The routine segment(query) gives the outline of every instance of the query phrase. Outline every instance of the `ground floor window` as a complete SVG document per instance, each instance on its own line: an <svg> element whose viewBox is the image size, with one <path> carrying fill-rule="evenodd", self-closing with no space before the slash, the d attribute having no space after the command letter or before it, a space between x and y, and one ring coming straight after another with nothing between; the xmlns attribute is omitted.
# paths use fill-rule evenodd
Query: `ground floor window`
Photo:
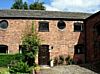
<svg viewBox="0 0 100 74"><path fill-rule="evenodd" d="M6 45L0 45L0 53L8 53L8 46Z"/></svg>
<svg viewBox="0 0 100 74"><path fill-rule="evenodd" d="M100 41L95 41L94 46L94 56L97 57L99 56L100 52Z"/></svg>
<svg viewBox="0 0 100 74"><path fill-rule="evenodd" d="M26 51L25 45L19 45L19 53L24 53L25 49Z"/></svg>
<svg viewBox="0 0 100 74"><path fill-rule="evenodd" d="M82 44L78 44L74 46L75 52L75 54L83 54L84 52L84 45Z"/></svg>

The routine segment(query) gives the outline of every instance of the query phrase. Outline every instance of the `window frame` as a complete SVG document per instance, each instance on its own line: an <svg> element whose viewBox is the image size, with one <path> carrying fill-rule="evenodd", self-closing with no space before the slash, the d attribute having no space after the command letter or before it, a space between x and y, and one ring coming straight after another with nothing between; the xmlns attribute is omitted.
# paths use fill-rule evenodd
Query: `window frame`
<svg viewBox="0 0 100 74"><path fill-rule="evenodd" d="M1 49L0 54L4 54L8 53L8 46L6 45L0 45L0 49L1 47L0 51ZM3 52L2 50L3 48ZM5 49L4 50L4 48L5 48Z"/></svg>
<svg viewBox="0 0 100 74"><path fill-rule="evenodd" d="M38 33L39 32L49 32L49 22L47 21L39 21ZM44 27L44 28L43 29L43 27Z"/></svg>
<svg viewBox="0 0 100 74"><path fill-rule="evenodd" d="M74 32L83 32L83 23L81 22L74 22ZM79 27L80 25L80 30L76 30L75 27L76 26L77 27L78 26Z"/></svg>
<svg viewBox="0 0 100 74"><path fill-rule="evenodd" d="M62 30L66 28L66 24L63 20L59 20L57 24L58 29Z"/></svg>
<svg viewBox="0 0 100 74"><path fill-rule="evenodd" d="M84 54L85 50L84 50L84 44L77 44L77 45L74 45L74 52L75 54ZM79 50L79 48L83 48ZM80 52L79 52L80 51Z"/></svg>
<svg viewBox="0 0 100 74"><path fill-rule="evenodd" d="M100 28L100 24L97 24L95 30L96 28L96 33L99 37L100 36L100 32L98 31L100 31L99 28Z"/></svg>
<svg viewBox="0 0 100 74"><path fill-rule="evenodd" d="M8 25L4 28L0 26L0 29L5 30L7 29L9 25L7 20L2 20L1 19L0 24L3 22L4 22Z"/></svg>

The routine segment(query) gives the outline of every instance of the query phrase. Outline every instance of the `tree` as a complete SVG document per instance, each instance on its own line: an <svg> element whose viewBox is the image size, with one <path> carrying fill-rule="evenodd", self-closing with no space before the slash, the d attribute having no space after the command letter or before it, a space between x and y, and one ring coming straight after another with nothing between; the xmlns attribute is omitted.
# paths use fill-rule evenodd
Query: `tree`
<svg viewBox="0 0 100 74"><path fill-rule="evenodd" d="M22 0L16 0L14 4L12 5L11 9L23 9L23 4Z"/></svg>
<svg viewBox="0 0 100 74"><path fill-rule="evenodd" d="M27 2L24 2L23 6L24 7L22 8L27 10L28 9L28 5Z"/></svg>
<svg viewBox="0 0 100 74"><path fill-rule="evenodd" d="M37 1L33 3L28 6L27 2L22 3L24 2L21 0L15 0L15 2L12 6L11 9L24 9L28 10L26 9L35 10L45 10L45 6L43 6L44 3L43 2L39 2L39 0L37 0Z"/></svg>
<svg viewBox="0 0 100 74"><path fill-rule="evenodd" d="M22 43L24 50L23 55L25 56L25 60L24 58L25 62L28 62L26 63L30 66L33 66L35 63L35 59L39 48L40 42L40 40L37 35L34 31L34 25L32 23L32 33L30 34L24 35L22 42Z"/></svg>
<svg viewBox="0 0 100 74"><path fill-rule="evenodd" d="M37 35L35 31L34 30L34 25L32 22L31 31L32 32L26 33L26 31L23 32L26 34L23 34L22 43L23 53L19 54L16 55L15 59L11 61L9 68L10 73L13 74L23 74L28 73L28 74L33 70L32 66L36 67L34 66L36 66L35 61L36 56L39 48L40 42L40 40ZM29 28L28 28L26 29L31 29Z"/></svg>
<svg viewBox="0 0 100 74"><path fill-rule="evenodd" d="M34 10L45 10L45 7L43 6L43 2L38 3L40 2L36 2L34 3L29 5L29 9Z"/></svg>

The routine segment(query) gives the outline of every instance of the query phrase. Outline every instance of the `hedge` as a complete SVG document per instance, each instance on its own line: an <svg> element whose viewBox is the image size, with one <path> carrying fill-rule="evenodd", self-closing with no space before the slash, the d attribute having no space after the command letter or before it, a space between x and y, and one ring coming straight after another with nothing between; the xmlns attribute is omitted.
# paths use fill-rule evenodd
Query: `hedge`
<svg viewBox="0 0 100 74"><path fill-rule="evenodd" d="M18 55L6 54L0 54L0 67L7 67L10 63L12 60L16 60L16 56L18 56Z"/></svg>

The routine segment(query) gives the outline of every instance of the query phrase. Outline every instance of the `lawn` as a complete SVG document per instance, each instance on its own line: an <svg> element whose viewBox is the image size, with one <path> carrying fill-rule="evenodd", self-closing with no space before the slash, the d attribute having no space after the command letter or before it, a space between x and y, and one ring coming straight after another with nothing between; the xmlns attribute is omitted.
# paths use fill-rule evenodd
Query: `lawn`
<svg viewBox="0 0 100 74"><path fill-rule="evenodd" d="M10 74L8 68L4 67L0 67L0 74Z"/></svg>

